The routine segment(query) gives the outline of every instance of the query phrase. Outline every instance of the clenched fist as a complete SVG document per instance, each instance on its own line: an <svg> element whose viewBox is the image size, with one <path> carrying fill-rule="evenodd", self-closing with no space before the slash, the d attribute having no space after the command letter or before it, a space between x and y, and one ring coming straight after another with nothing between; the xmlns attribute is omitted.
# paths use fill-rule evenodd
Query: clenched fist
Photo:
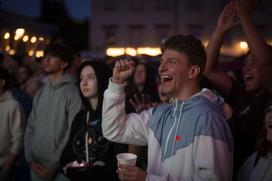
<svg viewBox="0 0 272 181"><path fill-rule="evenodd" d="M135 63L133 61L129 60L120 60L116 61L113 71L112 83L113 82L118 84L122 84L125 83L128 79L133 73L135 68Z"/></svg>

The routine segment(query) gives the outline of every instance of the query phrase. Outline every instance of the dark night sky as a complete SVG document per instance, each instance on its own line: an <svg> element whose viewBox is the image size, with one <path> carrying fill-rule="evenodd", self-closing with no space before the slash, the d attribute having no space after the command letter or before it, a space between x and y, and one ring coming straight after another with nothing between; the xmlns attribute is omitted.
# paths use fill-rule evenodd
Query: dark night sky
<svg viewBox="0 0 272 181"><path fill-rule="evenodd" d="M40 1L41 0L0 0L1 4L0 5L0 9L6 10L12 12L14 12L18 14L30 17L38 17L40 13L39 11ZM64 0L64 1L69 12L71 16L72 17L76 20L80 21L90 17L90 1L92 0Z"/></svg>

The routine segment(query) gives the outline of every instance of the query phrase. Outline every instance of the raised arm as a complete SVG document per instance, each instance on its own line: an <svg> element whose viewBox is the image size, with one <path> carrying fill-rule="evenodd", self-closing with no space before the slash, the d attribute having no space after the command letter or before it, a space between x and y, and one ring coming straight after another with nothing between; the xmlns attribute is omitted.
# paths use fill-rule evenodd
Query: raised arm
<svg viewBox="0 0 272 181"><path fill-rule="evenodd" d="M230 77L224 72L218 69L218 65L220 50L221 47L226 33L227 32L232 29L240 23L235 19L235 10L234 3L230 1L225 7L218 18L216 27L210 39L209 43L207 47L207 61L206 66L204 71L204 75L211 81L220 92L227 96L230 92L232 87L232 81Z"/></svg>
<svg viewBox="0 0 272 181"><path fill-rule="evenodd" d="M117 61L113 70L113 76L110 81L107 89L104 94L103 104L102 123L102 128L104 136L108 139L112 141L130 144L141 145L147 145L147 139L148 135L149 123L151 118L152 110L144 111L140 114L133 113L129 114L126 114L125 109L125 97L124 90L125 84L129 77L133 74L134 68L134 64L132 61L128 61L120 60L122 61Z"/></svg>
<svg viewBox="0 0 272 181"><path fill-rule="evenodd" d="M250 7L253 5L250 5L254 2L251 0L245 1L237 0L235 1L236 7L236 12L241 22L242 28L245 34L251 54L253 57L262 74L262 77L266 87L272 92L272 78L271 74L272 70L272 48L267 45L264 38L258 31L252 20L250 12Z"/></svg>

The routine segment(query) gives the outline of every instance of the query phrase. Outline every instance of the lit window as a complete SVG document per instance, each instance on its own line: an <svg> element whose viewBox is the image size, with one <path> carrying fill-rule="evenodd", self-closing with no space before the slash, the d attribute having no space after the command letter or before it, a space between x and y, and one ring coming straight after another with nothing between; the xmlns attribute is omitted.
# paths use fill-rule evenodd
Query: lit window
<svg viewBox="0 0 272 181"><path fill-rule="evenodd" d="M130 25L129 28L129 36L130 40L129 40L131 45L136 46L142 45L144 38L144 26L142 25Z"/></svg>
<svg viewBox="0 0 272 181"><path fill-rule="evenodd" d="M117 40L116 33L116 31L118 27L117 25L105 25L104 27L103 25L104 37L104 43L105 47L111 46L115 44Z"/></svg>

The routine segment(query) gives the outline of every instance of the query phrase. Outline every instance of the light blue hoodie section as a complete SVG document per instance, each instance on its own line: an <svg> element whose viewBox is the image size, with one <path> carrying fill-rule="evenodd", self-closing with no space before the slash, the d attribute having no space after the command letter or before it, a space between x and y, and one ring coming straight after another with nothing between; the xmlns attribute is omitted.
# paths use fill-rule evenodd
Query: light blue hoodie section
<svg viewBox="0 0 272 181"><path fill-rule="evenodd" d="M160 144L162 152L161 159L162 161L172 156L179 150L187 147L194 142L194 138L198 136L209 136L213 138L221 141L227 143L230 153L233 149L231 132L230 131L224 117L223 108L224 101L222 97L217 97L207 89L203 89L201 93L197 94L185 101L171 99L172 104L162 105L158 107L153 110L153 116L151 125L151 129L155 137Z"/></svg>

